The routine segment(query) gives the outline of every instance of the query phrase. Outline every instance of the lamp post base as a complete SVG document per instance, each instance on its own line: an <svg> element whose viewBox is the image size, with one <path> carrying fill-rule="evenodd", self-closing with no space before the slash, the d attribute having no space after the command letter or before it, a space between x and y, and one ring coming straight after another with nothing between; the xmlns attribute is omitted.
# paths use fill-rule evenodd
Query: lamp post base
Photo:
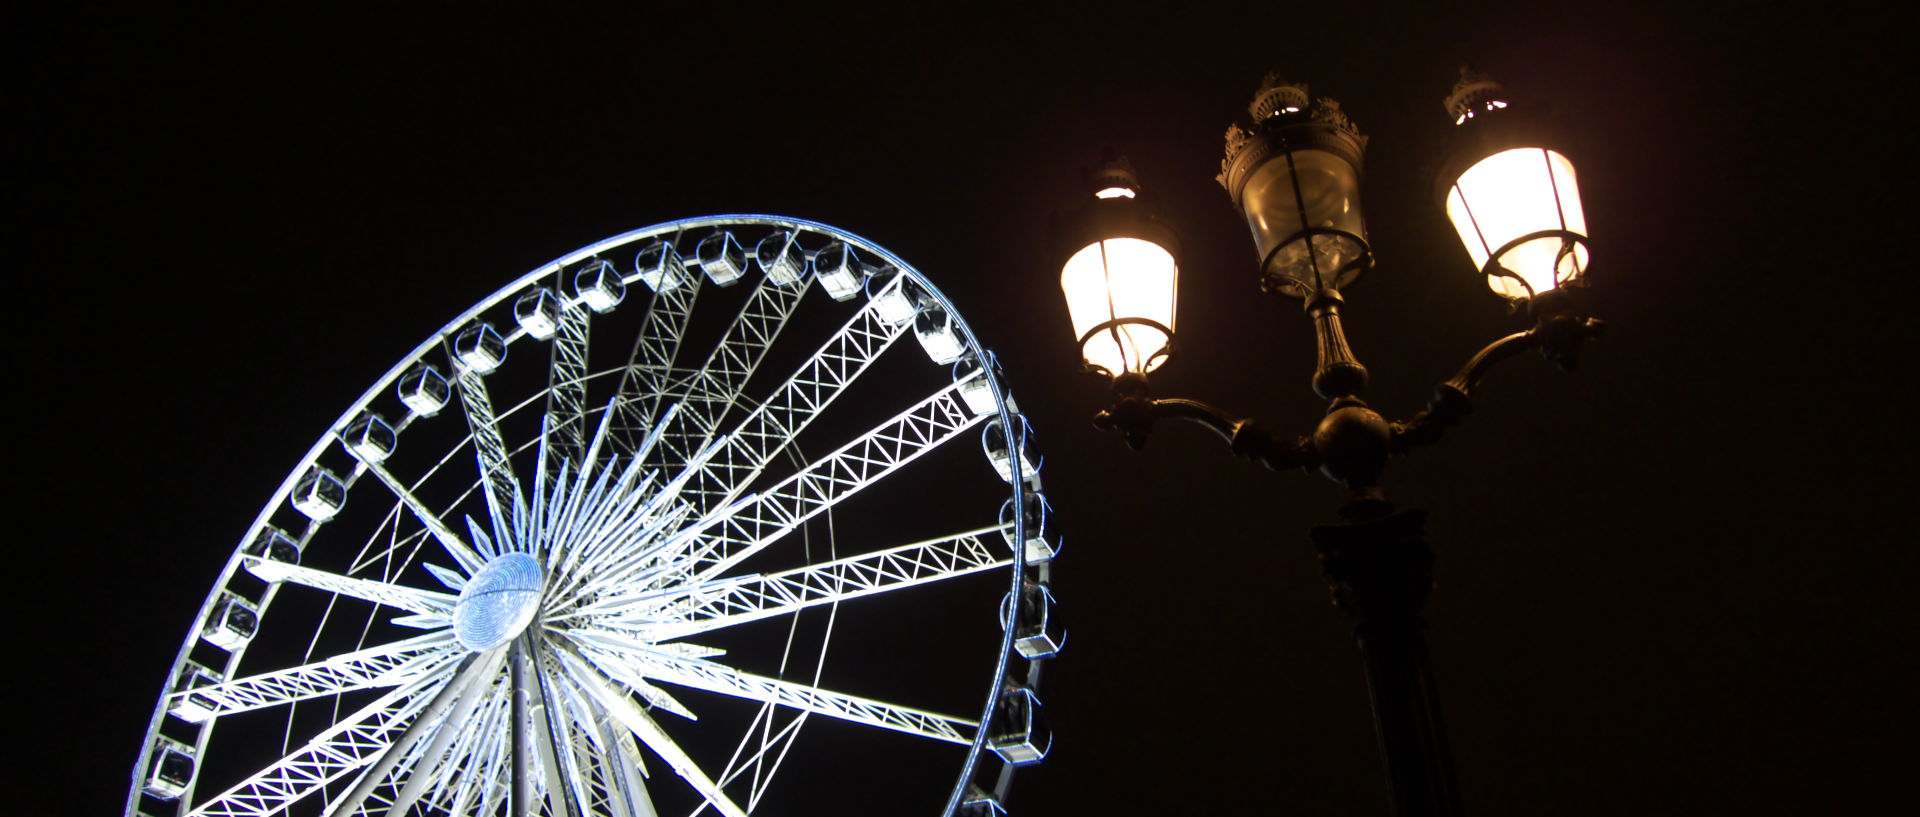
<svg viewBox="0 0 1920 817"><path fill-rule="evenodd" d="M1392 812L1397 817L1458 817L1462 812L1425 634L1424 604L1431 590L1433 554L1423 539L1424 511L1398 510L1375 495L1349 501L1341 510L1343 524L1318 526L1310 531L1336 604L1355 620L1355 636L1365 663L1377 733L1389 782Z"/></svg>

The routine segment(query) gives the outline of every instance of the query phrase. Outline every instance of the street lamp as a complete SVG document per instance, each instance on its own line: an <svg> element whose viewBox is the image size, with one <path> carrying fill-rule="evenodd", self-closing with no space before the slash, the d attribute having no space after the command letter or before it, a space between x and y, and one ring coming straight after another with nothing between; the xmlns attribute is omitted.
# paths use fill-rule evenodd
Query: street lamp
<svg viewBox="0 0 1920 817"><path fill-rule="evenodd" d="M1510 104L1503 87L1468 67L1445 103L1455 122L1435 184L1436 196L1491 290L1529 313L1533 326L1490 343L1438 387L1427 407L1405 422L1390 422L1359 398L1369 376L1345 342L1342 290L1374 264L1359 203L1365 137L1332 99L1310 96L1307 86L1267 75L1249 107L1250 122L1229 126L1219 181L1246 219L1260 260L1259 283L1263 291L1300 300L1315 328L1318 358L1311 384L1329 408L1310 434L1281 437L1199 401L1152 397L1147 376L1172 354L1178 249L1125 160L1111 157L1093 177L1094 196L1057 227L1062 286L1087 368L1112 378L1114 403L1094 417L1096 427L1119 432L1137 450L1156 421L1179 417L1215 431L1237 453L1276 469L1315 469L1347 490L1337 523L1309 531L1338 605L1352 617L1365 664L1395 814L1455 815L1461 812L1425 638L1424 602L1430 590L1433 555L1423 540L1424 512L1393 507L1377 484L1391 455L1434 442L1470 412L1472 391L1495 363L1532 348L1564 368L1574 367L1580 347L1604 327L1581 313L1569 290L1585 285L1589 260L1586 224L1562 130L1541 108Z"/></svg>

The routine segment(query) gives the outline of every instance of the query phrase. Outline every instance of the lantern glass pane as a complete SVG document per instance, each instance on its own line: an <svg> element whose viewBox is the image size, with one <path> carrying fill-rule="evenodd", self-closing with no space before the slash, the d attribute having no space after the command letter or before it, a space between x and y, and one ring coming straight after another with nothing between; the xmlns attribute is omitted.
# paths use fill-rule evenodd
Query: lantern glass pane
<svg viewBox="0 0 1920 817"><path fill-rule="evenodd" d="M1177 271L1173 256L1158 244L1138 238L1116 238L1092 243L1076 253L1064 264L1061 281L1076 339L1102 323L1121 318L1145 318L1174 330ZM1170 340L1166 332L1144 324L1123 324L1103 331L1088 340L1082 349L1086 362L1113 374L1152 371L1166 358L1159 354Z"/></svg>
<svg viewBox="0 0 1920 817"><path fill-rule="evenodd" d="M1487 270L1489 259L1512 241L1540 231L1564 231L1581 237L1568 253L1562 236L1544 236L1519 243L1498 256L1499 264L1523 278L1525 284L1505 276L1489 275L1488 284L1495 292L1512 299L1542 293L1580 277L1588 266L1587 231L1572 164L1560 153L1538 148L1522 148L1500 152L1481 160L1462 174L1448 195L1447 212L1476 266Z"/></svg>
<svg viewBox="0 0 1920 817"><path fill-rule="evenodd" d="M1241 199L1258 250L1266 263L1265 273L1291 282L1301 290L1292 294L1303 295L1324 287L1344 287L1360 270L1337 271L1364 254L1365 245L1343 236L1320 234L1308 241L1300 231L1317 228L1338 230L1366 239L1360 206L1358 172L1354 166L1336 154L1320 150L1302 149L1268 160L1253 172L1247 181Z"/></svg>

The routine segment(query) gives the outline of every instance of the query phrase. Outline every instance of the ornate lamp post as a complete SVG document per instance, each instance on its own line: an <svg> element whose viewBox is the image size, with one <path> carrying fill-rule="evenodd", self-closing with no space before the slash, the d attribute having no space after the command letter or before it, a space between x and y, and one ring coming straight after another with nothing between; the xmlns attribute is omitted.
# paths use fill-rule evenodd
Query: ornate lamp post
<svg viewBox="0 0 1920 817"><path fill-rule="evenodd" d="M1527 311L1534 325L1489 344L1437 388L1429 405L1405 422L1390 422L1359 398L1369 374L1349 349L1341 321L1342 289L1374 264L1358 199L1365 138L1332 99L1311 97L1306 86L1267 76L1249 108L1251 123L1229 127L1220 181L1246 219L1261 259L1259 282L1264 292L1300 299L1315 328L1319 358L1311 383L1329 408L1310 434L1279 437L1202 402L1152 397L1146 376L1174 351L1177 245L1124 159L1110 159L1094 179L1095 195L1061 229L1062 286L1087 368L1112 378L1115 403L1095 416L1096 427L1119 432L1138 450L1156 421L1178 417L1215 430L1236 453L1275 468L1315 469L1347 490L1337 523L1309 531L1338 606L1354 619L1396 815L1458 815L1461 811L1424 632L1433 556L1423 539L1423 511L1394 508L1377 485L1391 455L1434 442L1470 412L1472 391L1494 363L1531 348L1565 368L1573 368L1580 347L1604 327L1581 313L1569 290L1586 284L1587 230L1561 132L1542 110L1510 105L1502 87L1468 68L1445 103L1456 122L1436 184L1437 197L1492 291Z"/></svg>

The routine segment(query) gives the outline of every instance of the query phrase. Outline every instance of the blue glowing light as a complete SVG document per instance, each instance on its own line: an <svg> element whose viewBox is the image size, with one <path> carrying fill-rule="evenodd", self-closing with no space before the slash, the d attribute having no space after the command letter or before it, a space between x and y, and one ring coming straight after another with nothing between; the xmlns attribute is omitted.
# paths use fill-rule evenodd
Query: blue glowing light
<svg viewBox="0 0 1920 817"><path fill-rule="evenodd" d="M476 651L493 649L515 638L530 622L538 610L544 584L540 562L530 554L514 552L504 554L488 562L461 590L453 614L455 634L461 645Z"/></svg>

